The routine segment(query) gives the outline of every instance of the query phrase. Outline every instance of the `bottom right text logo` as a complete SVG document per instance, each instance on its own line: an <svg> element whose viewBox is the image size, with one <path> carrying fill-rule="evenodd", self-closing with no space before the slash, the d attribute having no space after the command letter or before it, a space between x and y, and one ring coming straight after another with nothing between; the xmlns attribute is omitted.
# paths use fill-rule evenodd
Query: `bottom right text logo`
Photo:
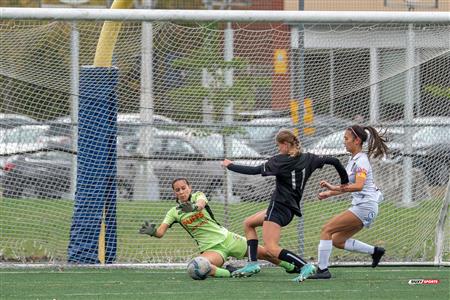
<svg viewBox="0 0 450 300"><path fill-rule="evenodd" d="M440 282L440 280L436 279L410 279L408 282L409 285L414 285L431 284L439 284Z"/></svg>

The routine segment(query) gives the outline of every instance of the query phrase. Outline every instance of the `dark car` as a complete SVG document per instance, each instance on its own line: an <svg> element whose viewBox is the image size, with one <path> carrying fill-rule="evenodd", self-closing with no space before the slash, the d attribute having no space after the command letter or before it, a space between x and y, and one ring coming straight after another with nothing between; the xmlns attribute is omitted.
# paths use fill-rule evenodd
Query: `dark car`
<svg viewBox="0 0 450 300"><path fill-rule="evenodd" d="M412 153L406 153L405 146L408 141L406 137L406 127L401 127L401 130L405 132L400 139L394 141L390 145L391 152L393 156L397 157L400 163L405 156L412 156L412 166L421 169L424 173L430 185L436 186L440 185L444 185L448 183L450 174L450 118L442 117L422 117L413 120L412 130Z"/></svg>
<svg viewBox="0 0 450 300"><path fill-rule="evenodd" d="M448 183L450 174L450 123L445 127L426 127L419 130L414 136L414 142L413 142L416 158L414 161L418 166L420 168L424 169L426 175L432 185L444 185Z"/></svg>
<svg viewBox="0 0 450 300"><path fill-rule="evenodd" d="M210 197L217 200L224 200L224 192L225 172L220 163L224 156L224 137L218 134L197 134L190 131L183 131L161 130L154 129L152 138L143 142L136 137L123 137L118 139L117 182L118 199L148 199L152 200L163 199L173 199L173 193L170 182L176 177L188 177L195 189L202 190ZM4 197L10 197L21 198L25 197L48 198L72 198L69 194L72 175L72 162L74 154L62 151L42 151L31 154L18 155L8 160L4 167L5 173L2 181ZM234 173L230 173L233 186L232 194L229 201L238 201L267 200L269 196L264 193L263 187L271 179L263 179L259 176L247 176ZM263 160L260 154L240 140L230 137L228 150L226 156L240 163L249 164L261 164ZM151 184L151 175L145 176L149 165L156 179L158 193L154 198L144 197L136 191L147 185Z"/></svg>
<svg viewBox="0 0 450 300"><path fill-rule="evenodd" d="M70 188L72 177L72 162L74 158L74 154L67 152L50 150L52 151L41 151L34 153L13 156L9 158L3 166L4 174L1 181L3 190L3 197L16 198L23 198L30 197L52 199L71 199ZM133 178L129 176L131 171L128 166L119 161L117 169L123 171L117 173L117 194L119 199L131 199L133 195L132 184Z"/></svg>
<svg viewBox="0 0 450 300"><path fill-rule="evenodd" d="M3 197L18 198L26 197L47 198L63 198L65 194L69 193L70 189L71 167L71 154L58 151L44 151L31 154L17 155L8 159L4 166L4 176L2 181L3 189Z"/></svg>
<svg viewBox="0 0 450 300"><path fill-rule="evenodd" d="M147 141L134 138L119 142L122 153L128 152L130 159L124 157L119 161L130 173L133 169L138 170L145 163L149 163L158 182L160 199L173 199L173 193L170 182L177 177L187 177L195 189L203 191L211 198L224 198L225 170L219 166L224 157L232 159L239 163L250 165L260 164L264 161L261 155L243 141L232 137L227 140L229 144L227 153L224 152L224 137L219 134L208 134L191 131L154 130L152 138ZM233 198L229 201L267 200L269 196L263 192L263 187L267 182L259 176L247 176L230 172L231 180L233 184ZM135 179L135 185L148 184L139 179ZM124 169L118 172L125 172Z"/></svg>

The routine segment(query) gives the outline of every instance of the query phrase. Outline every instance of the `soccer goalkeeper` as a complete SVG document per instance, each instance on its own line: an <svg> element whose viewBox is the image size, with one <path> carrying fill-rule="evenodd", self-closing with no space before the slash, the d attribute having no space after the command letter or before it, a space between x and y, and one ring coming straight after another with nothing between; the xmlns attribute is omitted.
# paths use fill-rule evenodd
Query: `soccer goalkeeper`
<svg viewBox="0 0 450 300"><path fill-rule="evenodd" d="M168 229L175 223L179 223L190 235L193 239L197 242L201 256L205 257L210 262L212 267L209 275L216 277L231 277L231 273L237 269L230 265L224 269L222 267L227 258L232 257L241 259L247 256L247 242L245 238L235 233L229 231L217 222L209 206L206 196L201 192L192 193L192 188L187 178L177 178L173 180L172 185L177 201L178 205L170 209L167 213L162 223L157 228L156 224L145 222L138 233L147 234L153 237L162 238ZM293 264L270 257L264 247L259 246L257 252L257 258L267 260L283 268L289 273L298 273L299 271Z"/></svg>

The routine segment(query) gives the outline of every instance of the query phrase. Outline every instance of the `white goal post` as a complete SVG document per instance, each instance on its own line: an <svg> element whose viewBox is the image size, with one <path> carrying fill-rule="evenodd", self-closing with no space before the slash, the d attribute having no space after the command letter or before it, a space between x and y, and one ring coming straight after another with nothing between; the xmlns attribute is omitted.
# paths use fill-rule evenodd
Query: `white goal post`
<svg viewBox="0 0 450 300"><path fill-rule="evenodd" d="M8 124L0 130L0 263L91 264L105 263L119 265L185 263L198 252L195 243L176 223L161 240L145 237L136 233L144 219L159 223L175 204L170 183L175 177L187 177L195 190L205 191L218 222L232 231L243 235L242 220L267 206L274 187L273 178L237 175L219 168L224 157L249 165L259 165L276 152L274 134L281 128L292 128L299 136L305 151L338 157L345 165L349 157L341 143L344 129L355 123L370 125L386 133L392 151L388 157L373 162L376 183L383 191L385 200L373 228L362 230L355 238L387 248L385 264L415 264L450 265L450 233L448 217L450 175L450 14L446 12L213 11L192 10L0 8L0 114L32 117L36 121L18 126ZM338 180L334 170L326 167L315 172L304 193L302 207L305 216L296 219L282 231L281 245L309 259L316 260L320 229L327 220L350 206L349 195L326 201L318 201L319 179ZM369 256L333 249L332 263L336 265L369 264Z"/></svg>
<svg viewBox="0 0 450 300"><path fill-rule="evenodd" d="M215 10L214 12L202 10L142 10L122 9L118 10L96 9L79 9L45 8L40 9L30 8L0 8L0 19L55 20L79 20L102 21L138 21L142 22L165 21L184 21L207 22L272 22L295 23L441 23L446 24L450 23L450 15L446 12L392 12L370 11L276 11Z"/></svg>

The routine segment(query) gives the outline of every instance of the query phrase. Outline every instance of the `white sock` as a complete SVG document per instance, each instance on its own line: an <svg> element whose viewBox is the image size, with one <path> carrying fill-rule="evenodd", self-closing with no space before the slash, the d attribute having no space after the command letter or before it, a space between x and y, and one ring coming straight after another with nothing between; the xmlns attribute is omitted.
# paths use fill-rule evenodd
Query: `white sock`
<svg viewBox="0 0 450 300"><path fill-rule="evenodd" d="M320 240L318 248L318 265L321 270L323 270L327 268L329 264L329 259L331 255L332 249L332 240Z"/></svg>
<svg viewBox="0 0 450 300"><path fill-rule="evenodd" d="M374 246L367 244L358 240L352 239L347 239L345 243L344 249L350 251L361 252L359 253L373 254L374 252Z"/></svg>

